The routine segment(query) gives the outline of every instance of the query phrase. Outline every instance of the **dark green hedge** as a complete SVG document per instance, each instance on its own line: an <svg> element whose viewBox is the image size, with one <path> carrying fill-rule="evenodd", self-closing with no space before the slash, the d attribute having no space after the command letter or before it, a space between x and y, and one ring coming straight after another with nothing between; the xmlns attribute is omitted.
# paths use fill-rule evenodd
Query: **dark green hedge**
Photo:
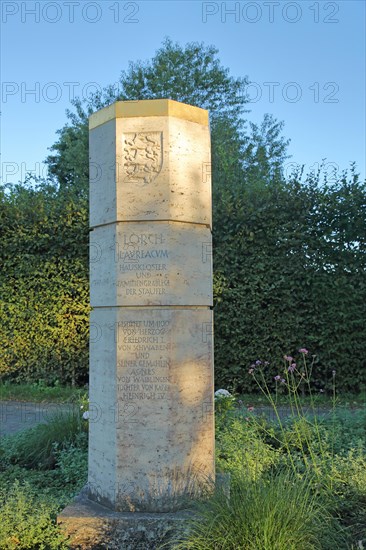
<svg viewBox="0 0 366 550"><path fill-rule="evenodd" d="M334 368L338 387L344 391L357 391L366 387L366 276L366 186L351 172L350 176L322 186L316 176L303 181L260 183L242 181L231 186L216 178L214 198L214 274L215 314L215 360L217 385L247 391L256 389L248 372L250 364L257 359L270 361L270 376L276 374L284 354L294 354L299 347L307 347L316 357L314 378L319 389L329 389ZM19 185L11 190L1 189L0 234L1 253L0 300L1 323L0 376L20 381L42 380L46 383L82 383L87 381L88 359L88 266L87 247L88 237L87 200L45 184L33 189L28 185Z"/></svg>
<svg viewBox="0 0 366 550"><path fill-rule="evenodd" d="M277 374L285 354L294 355L299 348L306 347L316 356L314 378L319 389L329 389L332 382L332 370L336 369L336 381L339 388L345 391L358 391L366 387L366 184L360 184L352 173L348 182L345 176L336 182L320 186L318 178L309 178L303 185L296 181L268 186L248 185L239 190L222 192L217 198L214 251L215 293L215 352L217 385L235 387L243 391L255 389L254 382L248 374L249 365L257 359L270 361L269 376Z"/></svg>
<svg viewBox="0 0 366 550"><path fill-rule="evenodd" d="M1 251L0 296L0 311L1 315L0 332L1 341L0 356L0 376L18 381L42 381L47 384L60 383L75 383L87 381L88 326L88 237L87 204L74 197L60 194L51 186L42 185L36 189L25 186L18 186L11 191L2 190L0 218Z"/></svg>

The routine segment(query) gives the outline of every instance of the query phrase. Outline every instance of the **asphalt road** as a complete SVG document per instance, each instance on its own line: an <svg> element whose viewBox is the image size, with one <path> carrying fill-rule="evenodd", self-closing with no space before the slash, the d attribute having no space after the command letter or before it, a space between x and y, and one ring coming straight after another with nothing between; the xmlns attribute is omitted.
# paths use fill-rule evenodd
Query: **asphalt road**
<svg viewBox="0 0 366 550"><path fill-rule="evenodd" d="M14 401L0 401L0 437L4 435L11 434L33 427L40 423L47 423L55 412L66 412L71 410L76 405L70 404L46 403L18 402ZM266 417L271 420L277 421L277 418L272 408L267 406L255 407L253 411L248 410L246 406L242 408L242 413L244 417L253 414L260 414L265 413ZM289 407L283 406L278 406L278 413L282 421L292 415ZM331 412L330 408L318 407L315 412L320 416L331 416ZM304 413L311 414L312 411L308 408L304 408ZM354 410L350 408L350 413Z"/></svg>
<svg viewBox="0 0 366 550"><path fill-rule="evenodd" d="M40 423L47 423L55 412L66 412L76 405L68 404L44 403L18 402L14 401L0 401L0 437L4 435L11 434L33 427Z"/></svg>

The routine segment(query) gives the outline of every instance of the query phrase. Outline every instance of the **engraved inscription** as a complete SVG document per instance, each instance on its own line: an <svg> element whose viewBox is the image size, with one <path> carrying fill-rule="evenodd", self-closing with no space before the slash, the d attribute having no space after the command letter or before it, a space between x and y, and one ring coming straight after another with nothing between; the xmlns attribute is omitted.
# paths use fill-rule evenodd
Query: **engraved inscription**
<svg viewBox="0 0 366 550"><path fill-rule="evenodd" d="M166 295L169 289L170 283L168 272L169 251L167 247L165 236L161 233L133 233L129 234L124 234L120 243L116 243L115 252L115 260L119 267L119 272L122 274L132 275L130 277L115 281L122 293L127 296L159 296Z"/></svg>
<svg viewBox="0 0 366 550"><path fill-rule="evenodd" d="M93 236L93 256L90 262L91 300L92 306L111 305L189 305L194 304L211 305L212 298L208 284L212 275L211 260L203 262L202 258L203 254L202 241L205 245L205 260L208 253L206 247L210 237L208 229L167 222L152 224L142 223L120 223L114 228L109 226L98 228Z"/></svg>
<svg viewBox="0 0 366 550"><path fill-rule="evenodd" d="M171 326L171 320L137 320L116 323L114 329L117 348L122 354L122 358L118 360L117 365L118 370L117 381L118 397L121 402L167 400L172 384L170 373L171 361L170 356L171 344L170 340Z"/></svg>
<svg viewBox="0 0 366 550"><path fill-rule="evenodd" d="M153 181L161 171L163 159L162 136L162 132L140 132L138 133L127 133L123 135L123 148L124 156L123 165L126 176L125 178L127 182L145 185Z"/></svg>

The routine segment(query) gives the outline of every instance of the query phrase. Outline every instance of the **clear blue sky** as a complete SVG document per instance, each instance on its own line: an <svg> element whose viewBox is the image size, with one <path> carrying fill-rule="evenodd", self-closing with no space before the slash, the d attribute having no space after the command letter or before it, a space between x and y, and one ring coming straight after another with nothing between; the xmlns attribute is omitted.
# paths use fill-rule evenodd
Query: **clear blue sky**
<svg viewBox="0 0 366 550"><path fill-rule="evenodd" d="M1 170L4 182L22 180L26 171L42 172L42 162L48 154L47 148L57 139L56 132L66 121L65 111L73 94L81 96L95 89L117 81L120 73L131 61L151 59L166 35L181 43L198 41L217 46L222 64L228 67L234 76L247 76L252 83L248 91L252 100L248 119L259 123L266 112L285 122L284 136L291 139L290 151L292 163L305 164L305 171L325 159L330 167L348 168L350 161L356 161L361 177L365 177L365 4L364 0L292 2L278 1L234 2L168 1L58 1L20 2L3 0L1 4L1 41L2 119Z"/></svg>

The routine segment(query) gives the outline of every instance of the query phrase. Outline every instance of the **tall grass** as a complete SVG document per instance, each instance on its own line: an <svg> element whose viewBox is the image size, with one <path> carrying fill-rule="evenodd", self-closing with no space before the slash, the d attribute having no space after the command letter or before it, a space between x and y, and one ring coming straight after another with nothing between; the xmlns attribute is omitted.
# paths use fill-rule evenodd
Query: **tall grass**
<svg viewBox="0 0 366 550"><path fill-rule="evenodd" d="M177 548L233 548L253 550L330 549L342 550L366 547L366 410L361 407L351 412L339 408L336 393L336 372L332 372L333 390L331 411L318 413L311 385L314 357L308 362L308 351L302 347L296 359L287 355L275 378L275 392L270 391L271 384L268 378L268 362L256 361L248 370L270 406L272 420L268 419L268 411L257 412L253 406L244 407L242 401L237 402L230 394L221 396L217 408L217 465L240 481L233 485L230 502L218 495L215 499L200 507L200 520L192 526L189 539L180 542ZM306 408L302 395L304 387L307 394Z"/></svg>
<svg viewBox="0 0 366 550"><path fill-rule="evenodd" d="M15 464L30 468L49 468L55 466L57 451L76 442L87 445L87 440L86 435L87 425L81 416L80 411L77 407L73 407L65 412L61 411L56 413L52 416L47 424L40 424L28 430L26 430L15 435L3 437L1 442L0 455L4 463Z"/></svg>
<svg viewBox="0 0 366 550"><path fill-rule="evenodd" d="M17 384L7 381L0 381L0 400L7 401L7 400L18 401L43 402L76 402L85 395L86 391L80 388L61 386L60 385L48 386L41 382L30 384Z"/></svg>
<svg viewBox="0 0 366 550"><path fill-rule="evenodd" d="M299 479L290 471L280 471L274 474L264 476L259 480L253 481L240 477L233 480L230 498L218 491L210 501L198 505L195 519L191 520L189 530L171 545L174 550L308 550L333 550L347 547L347 542L337 520L333 518L329 502L322 501L321 497L313 492L308 478Z"/></svg>

